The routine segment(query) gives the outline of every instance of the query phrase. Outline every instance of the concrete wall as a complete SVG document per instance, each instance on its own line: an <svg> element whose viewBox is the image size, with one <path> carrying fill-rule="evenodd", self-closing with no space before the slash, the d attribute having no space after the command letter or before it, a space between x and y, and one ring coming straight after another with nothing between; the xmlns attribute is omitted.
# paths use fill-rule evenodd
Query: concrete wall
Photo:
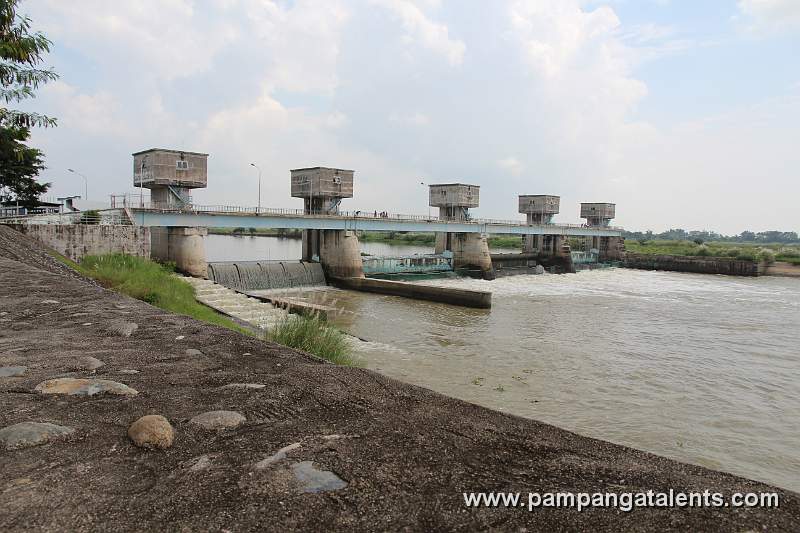
<svg viewBox="0 0 800 533"><path fill-rule="evenodd" d="M626 253L623 265L628 268L651 270L659 270L685 272L713 274L721 274L743 276L759 276L759 267L757 262L717 257L691 257L667 255L654 255Z"/></svg>
<svg viewBox="0 0 800 533"><path fill-rule="evenodd" d="M414 299L432 301L462 306L487 309L491 307L491 292L420 285L404 282L363 278L334 279L334 285L341 288L366 292L398 296Z"/></svg>
<svg viewBox="0 0 800 533"><path fill-rule="evenodd" d="M80 261L84 256L114 253L121 253L148 258L151 257L150 228L146 227L115 225L62 225L58 224L46 225L23 225L13 225L16 230L29 236L46 246L75 261Z"/></svg>
<svg viewBox="0 0 800 533"><path fill-rule="evenodd" d="M364 277L363 266L358 239L355 232L342 230L320 230L320 250L319 257L327 279L338 278Z"/></svg>
<svg viewBox="0 0 800 533"><path fill-rule="evenodd" d="M453 253L453 269L475 269L480 270L484 279L493 279L495 277L490 253L486 236L482 234L472 233L457 233L451 235L451 249Z"/></svg>

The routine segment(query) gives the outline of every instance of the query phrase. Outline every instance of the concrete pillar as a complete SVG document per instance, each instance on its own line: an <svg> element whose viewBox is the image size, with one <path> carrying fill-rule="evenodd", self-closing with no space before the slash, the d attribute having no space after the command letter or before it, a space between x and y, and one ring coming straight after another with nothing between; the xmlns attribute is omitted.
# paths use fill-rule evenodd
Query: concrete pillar
<svg viewBox="0 0 800 533"><path fill-rule="evenodd" d="M450 246L448 240L448 233L436 233L435 236L435 250L434 250L436 254L442 254L445 250L450 250Z"/></svg>
<svg viewBox="0 0 800 533"><path fill-rule="evenodd" d="M495 276L488 245L486 235L475 233L458 233L456 234L451 234L451 247L453 254L453 265L454 269L463 268L472 268L481 270L484 279L494 279Z"/></svg>
<svg viewBox="0 0 800 533"><path fill-rule="evenodd" d="M355 232L342 230L319 230L319 258L327 278L339 278L364 277L363 266L358 239Z"/></svg>
<svg viewBox="0 0 800 533"><path fill-rule="evenodd" d="M207 278L207 268L204 239L207 234L207 228L197 227L152 227L151 232L151 257L161 262L174 262L177 270L195 277Z"/></svg>
<svg viewBox="0 0 800 533"><path fill-rule="evenodd" d="M320 230L302 230L302 242L301 257L303 261L312 261L315 256L319 257L320 253L320 247L319 240Z"/></svg>
<svg viewBox="0 0 800 533"><path fill-rule="evenodd" d="M600 248L599 261L618 261L622 260L625 252L624 247L624 237L601 237L600 240Z"/></svg>
<svg viewBox="0 0 800 533"><path fill-rule="evenodd" d="M542 235L524 235L523 238L523 253L537 253L541 251Z"/></svg>

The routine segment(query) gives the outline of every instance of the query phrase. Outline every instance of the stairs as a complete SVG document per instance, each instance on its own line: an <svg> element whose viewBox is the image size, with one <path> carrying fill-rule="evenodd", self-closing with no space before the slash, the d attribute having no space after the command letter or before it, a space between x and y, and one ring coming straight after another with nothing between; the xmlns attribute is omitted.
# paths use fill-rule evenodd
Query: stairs
<svg viewBox="0 0 800 533"><path fill-rule="evenodd" d="M220 312L248 323L262 329L270 329L288 316L288 312L275 307L271 304L252 298L206 279L184 277L183 279L194 287L196 299L200 302Z"/></svg>

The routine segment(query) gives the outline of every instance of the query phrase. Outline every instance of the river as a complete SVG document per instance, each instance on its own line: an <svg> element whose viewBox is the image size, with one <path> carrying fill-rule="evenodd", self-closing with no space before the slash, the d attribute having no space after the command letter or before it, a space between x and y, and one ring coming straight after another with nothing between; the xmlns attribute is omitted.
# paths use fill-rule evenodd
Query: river
<svg viewBox="0 0 800 533"><path fill-rule="evenodd" d="M423 283L492 291L493 309L477 310L405 299L330 289L309 291L310 299L343 309L333 320L344 330L369 342L356 343L356 353L369 369L452 396L520 416L529 417L583 434L715 469L727 471L800 491L800 280L774 277L746 278L606 268L569 275L514 276L487 281L464 278L432 280ZM263 237L210 236L207 243L209 260L298 259L300 241ZM382 255L430 252L430 248L363 243L362 251Z"/></svg>

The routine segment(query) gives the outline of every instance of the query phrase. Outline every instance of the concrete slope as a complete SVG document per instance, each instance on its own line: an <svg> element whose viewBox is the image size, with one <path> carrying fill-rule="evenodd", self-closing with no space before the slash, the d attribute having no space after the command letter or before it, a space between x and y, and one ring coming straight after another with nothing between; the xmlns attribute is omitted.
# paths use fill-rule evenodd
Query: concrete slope
<svg viewBox="0 0 800 533"><path fill-rule="evenodd" d="M577 435L536 421L513 417L383 377L371 371L331 366L305 354L163 311L64 274L30 246L0 229L0 367L14 367L0 377L0 486L0 531L189 531L386 531L465 531L488 530L531 531L800 531L800 502L796 493L781 491L780 509L697 508L616 510L494 508L466 509L463 491L642 491L655 490L741 492L778 490L759 483ZM175 432L162 438L165 449L148 450L135 446L126 434L130 425L144 415L164 415Z"/></svg>

